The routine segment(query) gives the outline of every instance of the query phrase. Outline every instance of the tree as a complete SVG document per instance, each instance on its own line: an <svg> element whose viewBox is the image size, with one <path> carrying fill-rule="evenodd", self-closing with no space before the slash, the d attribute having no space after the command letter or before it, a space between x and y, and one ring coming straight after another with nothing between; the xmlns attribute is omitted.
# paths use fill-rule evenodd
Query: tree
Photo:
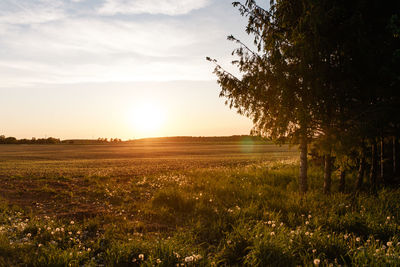
<svg viewBox="0 0 400 267"><path fill-rule="evenodd" d="M232 63L237 66L242 75L239 79L216 63L215 73L221 88L220 96L227 98L227 104L242 114L251 118L254 124L253 133L266 136L278 142L288 141L294 144L300 143L300 188L303 193L307 190L307 144L311 141L318 147L318 151L324 158L324 192L329 193L331 189L331 175L336 163L341 171L341 190L344 190L346 169L352 164L359 164L357 187L361 187L367 163L367 150L370 149L370 180L375 185L379 165L382 180L384 176L385 157L384 150L386 137L393 136L393 169L396 169L396 148L400 125L398 116L389 116L400 113L399 80L400 82L400 20L398 14L400 10L399 3L381 5L379 1L356 0L351 2L340 0L304 0L292 1L288 0L272 1L268 10L262 8L253 0L247 0L244 4L237 2L233 3L248 20L246 32L254 37L254 49L232 36L227 38L239 44L239 48L232 53L239 58ZM378 152L380 161L378 166Z"/></svg>
<svg viewBox="0 0 400 267"><path fill-rule="evenodd" d="M310 47L305 45L305 33L300 22L306 12L302 1L286 1L272 2L269 10L263 9L252 0L248 0L245 4L234 1L233 5L239 8L241 15L249 18L246 32L254 37L255 50L251 49L233 36L229 36L228 39L238 43L240 47L233 52L239 59L233 62L242 74L241 78L236 77L222 68L216 60L212 60L217 64L214 72L218 77L218 82L222 88L220 96L228 98L227 102L231 108L235 108L238 112L251 118L254 124L253 133L268 137L278 142L287 141L293 144L300 144L300 167L299 184L301 192L307 192L307 149L309 138L313 136L315 127L313 125L315 115L313 106L315 101L316 91L314 73L310 68L309 62L313 60L309 52Z"/></svg>

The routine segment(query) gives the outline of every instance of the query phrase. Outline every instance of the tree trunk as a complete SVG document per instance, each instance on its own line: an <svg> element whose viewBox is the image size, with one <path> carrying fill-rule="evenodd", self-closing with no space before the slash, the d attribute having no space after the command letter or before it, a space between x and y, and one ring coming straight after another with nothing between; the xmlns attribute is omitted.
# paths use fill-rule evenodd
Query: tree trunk
<svg viewBox="0 0 400 267"><path fill-rule="evenodd" d="M344 193L345 189L345 179L346 171L343 166L342 166L340 170L340 178L339 191L343 193Z"/></svg>
<svg viewBox="0 0 400 267"><path fill-rule="evenodd" d="M331 179L332 165L332 161L331 154L329 153L325 155L325 159L324 176L324 192L325 194L329 194L330 193L331 185Z"/></svg>
<svg viewBox="0 0 400 267"><path fill-rule="evenodd" d="M307 137L304 133L300 138L300 164L299 183L300 190L302 193L306 193L307 191L308 186L307 181L307 155L308 151L307 144Z"/></svg>
<svg viewBox="0 0 400 267"><path fill-rule="evenodd" d="M370 176L370 180L372 188L375 191L377 184L377 144L375 140L374 139L371 149L371 163Z"/></svg>
<svg viewBox="0 0 400 267"><path fill-rule="evenodd" d="M356 190L361 190L363 184L365 169L366 161L364 151L362 151L362 154L360 160L359 167L357 175Z"/></svg>
<svg viewBox="0 0 400 267"><path fill-rule="evenodd" d="M393 178L396 178L397 174L397 163L396 165L397 157L396 155L397 151L397 142L398 144L397 136L394 136L393 139L393 147L392 156L393 168L392 172L393 170Z"/></svg>
<svg viewBox="0 0 400 267"><path fill-rule="evenodd" d="M384 184L385 183L384 170L384 139L385 138L381 137L380 142L380 182Z"/></svg>

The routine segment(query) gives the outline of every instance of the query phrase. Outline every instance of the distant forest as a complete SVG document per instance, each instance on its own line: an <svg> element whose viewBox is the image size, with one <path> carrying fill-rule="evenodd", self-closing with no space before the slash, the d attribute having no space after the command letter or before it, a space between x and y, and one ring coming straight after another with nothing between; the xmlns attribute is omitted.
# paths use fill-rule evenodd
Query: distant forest
<svg viewBox="0 0 400 267"><path fill-rule="evenodd" d="M3 135L0 135L0 144L100 144L123 143L131 143L154 142L172 142L170 143L178 142L192 143L213 142L242 142L246 143L248 142L265 143L269 140L258 136L242 135L225 136L203 137L183 136L167 137L147 138L124 141L118 138L114 138L82 139L76 139L62 140L58 138L48 137L50 138L37 138L33 137L32 139L18 139L14 137L7 137Z"/></svg>

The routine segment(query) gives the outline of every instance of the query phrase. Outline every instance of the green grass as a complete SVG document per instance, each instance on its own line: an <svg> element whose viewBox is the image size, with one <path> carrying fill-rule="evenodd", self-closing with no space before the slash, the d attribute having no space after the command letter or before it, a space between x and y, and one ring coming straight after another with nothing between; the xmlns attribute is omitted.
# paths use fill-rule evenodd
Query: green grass
<svg viewBox="0 0 400 267"><path fill-rule="evenodd" d="M3 199L0 203L0 266L178 266L295 266L300 265L309 266L319 262L321 266L357 265L374 266L400 266L400 190L381 189L375 197L364 193L357 195L336 193L326 196L321 193L322 175L319 168L310 166L310 191L305 197L297 194L297 152L268 145L244 152L241 147L209 145L154 146L143 158L142 152L148 148L109 146L44 146L25 148L15 147L0 148L0 180ZM43 160L43 154L55 158ZM348 185L355 182L349 177Z"/></svg>

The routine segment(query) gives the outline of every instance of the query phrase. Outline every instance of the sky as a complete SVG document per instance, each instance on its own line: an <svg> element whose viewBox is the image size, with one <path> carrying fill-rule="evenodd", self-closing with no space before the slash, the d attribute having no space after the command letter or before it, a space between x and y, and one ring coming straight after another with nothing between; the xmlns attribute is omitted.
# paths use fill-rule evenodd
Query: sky
<svg viewBox="0 0 400 267"><path fill-rule="evenodd" d="M158 136L208 136L249 134L252 124L248 118L242 117L225 105L225 99L219 97L220 90L213 72L213 65L205 60L206 56L218 59L220 63L230 70L231 52L236 46L225 38L231 34L247 42L252 42L244 32L246 21L231 4L232 0L0 0L0 134L24 138L54 136L62 139L79 138L96 138L101 137L129 139Z"/></svg>

